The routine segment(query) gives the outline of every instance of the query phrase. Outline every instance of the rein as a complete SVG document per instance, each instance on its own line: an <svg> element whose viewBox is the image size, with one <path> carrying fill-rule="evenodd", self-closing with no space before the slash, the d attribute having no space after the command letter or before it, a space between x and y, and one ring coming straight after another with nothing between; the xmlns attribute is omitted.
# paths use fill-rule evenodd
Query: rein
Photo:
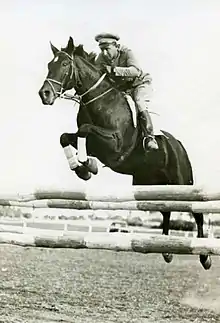
<svg viewBox="0 0 220 323"><path fill-rule="evenodd" d="M90 87L87 91L80 95L76 94L75 95L71 95L66 93L63 93L64 89L64 84L69 73L69 72L64 75L64 78L62 82L49 78L46 78L45 82L46 81L47 81L51 87L53 92L60 98L71 100L72 100L80 104L81 103L85 106L93 102L102 97L114 89L112 87L107 90L99 95L90 100L86 102L81 101L85 95L91 92L97 88L101 83L103 81L107 74L105 73L101 76L95 84ZM73 61L73 57L71 56L67 53L63 51L58 52L66 55L71 61L71 71L69 79L69 81L72 79L73 75L74 68ZM56 91L55 87L54 87L53 83L56 84L60 85L60 92Z"/></svg>

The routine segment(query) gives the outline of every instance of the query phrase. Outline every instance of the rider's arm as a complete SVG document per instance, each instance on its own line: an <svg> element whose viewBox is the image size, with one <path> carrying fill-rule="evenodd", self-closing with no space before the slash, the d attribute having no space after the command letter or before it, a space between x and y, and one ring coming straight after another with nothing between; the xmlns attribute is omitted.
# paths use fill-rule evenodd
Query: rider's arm
<svg viewBox="0 0 220 323"><path fill-rule="evenodd" d="M138 65L138 64L131 50L129 48L126 52L126 67L120 67L118 66L114 67L114 74L115 76L128 77L136 77L140 76L142 72Z"/></svg>

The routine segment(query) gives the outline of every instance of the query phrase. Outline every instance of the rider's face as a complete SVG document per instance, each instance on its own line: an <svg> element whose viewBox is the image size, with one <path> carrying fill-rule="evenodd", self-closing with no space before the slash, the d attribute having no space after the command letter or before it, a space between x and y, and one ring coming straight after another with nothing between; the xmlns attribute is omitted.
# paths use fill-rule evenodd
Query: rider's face
<svg viewBox="0 0 220 323"><path fill-rule="evenodd" d="M100 48L104 56L108 58L108 59L112 59L116 57L118 52L117 48L115 44L105 44L107 45L103 46Z"/></svg>

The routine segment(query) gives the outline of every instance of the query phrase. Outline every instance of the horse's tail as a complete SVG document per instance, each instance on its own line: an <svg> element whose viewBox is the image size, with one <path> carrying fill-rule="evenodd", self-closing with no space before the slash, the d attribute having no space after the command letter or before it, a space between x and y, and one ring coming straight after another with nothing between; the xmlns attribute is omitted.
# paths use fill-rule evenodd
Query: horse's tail
<svg viewBox="0 0 220 323"><path fill-rule="evenodd" d="M165 135L167 137L166 140L169 148L171 158L170 159L170 170L176 172L177 176L177 179L179 175L180 182L177 184L188 185L193 185L194 181L193 176L193 172L191 163L187 152L181 141L179 140L169 133L163 130L162 131Z"/></svg>
<svg viewBox="0 0 220 323"><path fill-rule="evenodd" d="M186 178L185 176L186 183L184 184L189 185L193 185L194 183L193 172L191 162L190 162L188 154L185 148L180 140L177 140L180 146L182 151L185 158L184 157L185 163L184 162L185 166L185 173L184 171Z"/></svg>

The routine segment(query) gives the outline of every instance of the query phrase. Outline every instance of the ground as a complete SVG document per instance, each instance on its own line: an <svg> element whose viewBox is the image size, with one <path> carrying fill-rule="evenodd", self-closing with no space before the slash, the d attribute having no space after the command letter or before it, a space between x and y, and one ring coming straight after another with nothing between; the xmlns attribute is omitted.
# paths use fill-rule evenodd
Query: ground
<svg viewBox="0 0 220 323"><path fill-rule="evenodd" d="M0 323L53 323L58 322L93 323L147 323L158 322L162 323L187 322L220 322L220 257L213 257L213 265L209 271L205 271L200 264L197 256L175 255L172 264L166 264L160 254L142 254L127 252L116 252L101 250L89 250L28 248L6 245L0 245Z"/></svg>

